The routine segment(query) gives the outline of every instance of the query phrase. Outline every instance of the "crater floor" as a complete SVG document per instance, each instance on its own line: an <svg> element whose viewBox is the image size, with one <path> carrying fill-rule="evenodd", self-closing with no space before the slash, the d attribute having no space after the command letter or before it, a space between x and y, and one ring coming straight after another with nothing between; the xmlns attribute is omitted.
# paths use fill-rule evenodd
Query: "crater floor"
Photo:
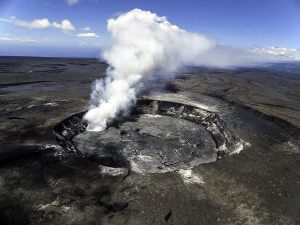
<svg viewBox="0 0 300 225"><path fill-rule="evenodd" d="M148 173L163 172L190 167L192 166L215 161L217 157L214 141L205 128L198 125L192 122L181 119L174 118L166 116L155 116L147 114L141 116L132 121L127 121L121 124L118 128L110 127L105 132L85 132L77 136L74 141L79 151L85 154L95 154L101 164L113 167L129 167L134 171Z"/></svg>

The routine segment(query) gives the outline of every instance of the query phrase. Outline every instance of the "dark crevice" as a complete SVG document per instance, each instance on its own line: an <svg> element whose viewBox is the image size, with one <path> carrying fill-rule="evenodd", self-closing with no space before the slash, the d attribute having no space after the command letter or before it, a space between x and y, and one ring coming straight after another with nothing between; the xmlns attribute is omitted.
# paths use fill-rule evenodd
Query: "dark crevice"
<svg viewBox="0 0 300 225"><path fill-rule="evenodd" d="M168 223L168 222L172 215L172 210L170 210L166 216L164 217L166 218L164 218L167 223Z"/></svg>
<svg viewBox="0 0 300 225"><path fill-rule="evenodd" d="M25 118L19 117L8 117L9 120L25 120Z"/></svg>
<svg viewBox="0 0 300 225"><path fill-rule="evenodd" d="M0 84L0 88L3 88L12 86L16 86L29 84L33 84L46 83L53 83L58 81L47 81L43 80L41 81L34 81L28 82L12 83L4 84Z"/></svg>

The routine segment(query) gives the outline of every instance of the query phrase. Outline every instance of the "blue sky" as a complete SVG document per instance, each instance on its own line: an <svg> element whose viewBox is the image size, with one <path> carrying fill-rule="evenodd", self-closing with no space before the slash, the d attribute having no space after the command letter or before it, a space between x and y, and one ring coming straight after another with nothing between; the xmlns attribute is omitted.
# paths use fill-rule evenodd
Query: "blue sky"
<svg viewBox="0 0 300 225"><path fill-rule="evenodd" d="M136 8L152 11L161 16L166 16L170 22L186 30L203 34L220 42L237 47L247 48L252 47L266 47L275 46L293 48L300 48L300 0L193 0L187 1L177 0L60 0L0 0L0 55L24 55L47 56L71 56L98 57L101 48L109 43L109 37L106 31L106 20L126 11ZM34 21L39 19L45 19L41 21Z"/></svg>

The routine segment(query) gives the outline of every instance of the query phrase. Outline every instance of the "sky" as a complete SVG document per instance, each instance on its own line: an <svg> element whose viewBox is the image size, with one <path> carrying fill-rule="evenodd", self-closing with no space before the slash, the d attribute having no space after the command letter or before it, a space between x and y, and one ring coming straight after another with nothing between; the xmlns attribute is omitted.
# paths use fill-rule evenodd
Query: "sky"
<svg viewBox="0 0 300 225"><path fill-rule="evenodd" d="M264 47L274 46L292 48L300 48L300 0L192 0L186 1L180 0L63 0L0 0L0 55L45 56L99 57L101 48L109 45L110 39L106 27L108 19L116 17L122 13L137 8L153 12L160 16L166 16L170 22L188 31L202 34L221 43L241 48Z"/></svg>

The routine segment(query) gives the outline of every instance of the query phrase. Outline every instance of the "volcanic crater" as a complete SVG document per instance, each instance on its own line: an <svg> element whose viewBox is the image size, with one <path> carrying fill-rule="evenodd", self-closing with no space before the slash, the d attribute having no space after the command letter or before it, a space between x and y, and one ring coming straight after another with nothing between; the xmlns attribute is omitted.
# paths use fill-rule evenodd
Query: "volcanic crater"
<svg viewBox="0 0 300 225"><path fill-rule="evenodd" d="M157 173L189 168L205 163L214 162L223 155L229 154L233 152L243 144L241 140L232 134L227 128L225 123L214 109L190 100L182 96L174 94L160 94L141 97L137 102L130 115L121 117L112 122L105 131L98 132L86 130L87 125L82 116L87 112L83 112L74 115L66 119L57 125L54 130L58 142L66 152L72 152L82 157L90 158L95 160L101 165L117 168L123 167L132 169L133 171L143 173Z"/></svg>
<svg viewBox="0 0 300 225"><path fill-rule="evenodd" d="M0 64L5 68L0 78L1 105L0 110L0 218L1 224L67 225L84 224L141 224L146 225L161 224L192 225L205 224L209 225L222 224L234 225L245 224L300 224L299 202L300 190L299 180L300 150L300 88L300 64L278 64L265 67L227 69L209 68L188 68L180 73L178 77L168 83L167 88L159 91L168 93L148 94L138 100L130 116L119 117L103 132L88 132L82 118L88 108L92 81L104 77L107 65L95 59L0 57ZM62 69L53 73L52 66Z"/></svg>

